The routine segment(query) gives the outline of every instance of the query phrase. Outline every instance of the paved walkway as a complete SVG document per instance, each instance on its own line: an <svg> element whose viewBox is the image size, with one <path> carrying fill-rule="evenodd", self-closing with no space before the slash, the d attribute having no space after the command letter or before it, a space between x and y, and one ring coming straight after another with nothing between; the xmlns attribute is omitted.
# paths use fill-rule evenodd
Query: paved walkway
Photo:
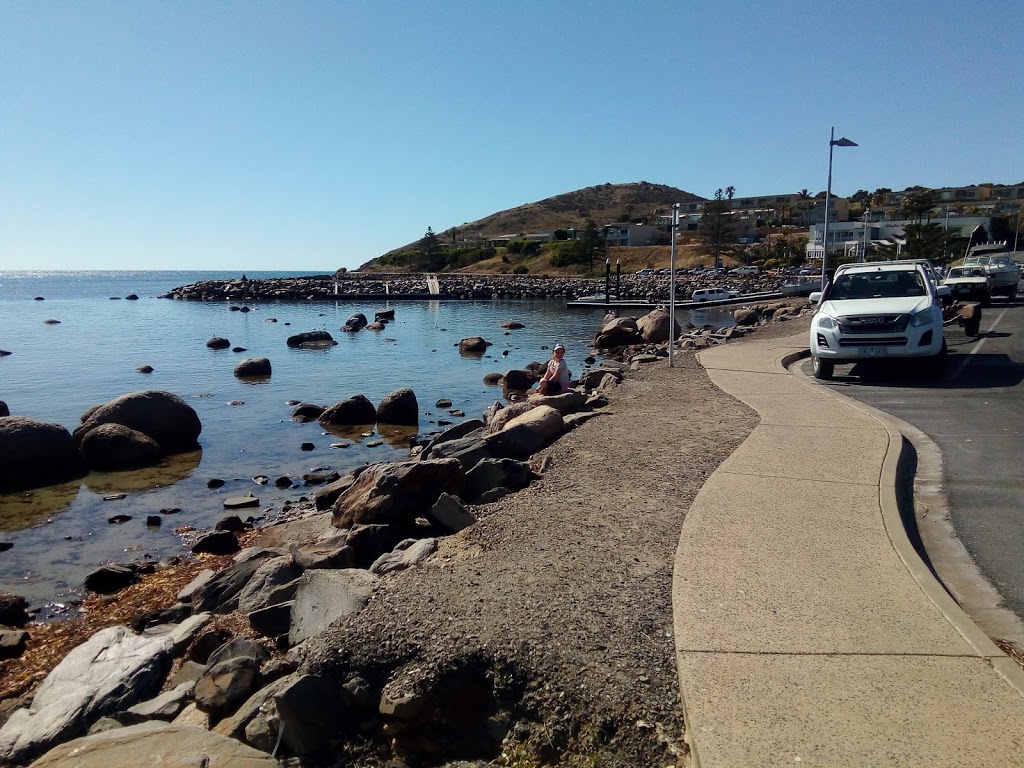
<svg viewBox="0 0 1024 768"><path fill-rule="evenodd" d="M901 436L884 414L786 372L782 359L806 349L806 334L787 338L721 346L699 354L714 384L758 411L762 421L746 442L713 473L694 501L683 528L675 566L674 603L677 658L688 736L697 766L729 768L776 766L1024 766L1024 674L973 624L930 575L910 545L900 521L894 491Z"/></svg>

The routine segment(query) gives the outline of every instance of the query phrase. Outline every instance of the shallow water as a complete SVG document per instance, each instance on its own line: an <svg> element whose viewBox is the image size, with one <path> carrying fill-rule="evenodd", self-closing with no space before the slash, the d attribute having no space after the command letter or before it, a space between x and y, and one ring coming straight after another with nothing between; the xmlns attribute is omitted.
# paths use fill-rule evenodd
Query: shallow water
<svg viewBox="0 0 1024 768"><path fill-rule="evenodd" d="M361 302L299 303L250 303L251 313L231 312L228 304L160 300L153 297L179 284L226 276L213 273L15 273L0 273L0 347L14 354L0 358L0 396L15 414L58 423L72 431L87 408L128 392L159 388L184 397L202 421L201 451L170 458L157 468L125 473L92 473L81 481L0 497L0 538L15 545L0 555L0 589L25 595L34 606L73 601L86 574L100 562L128 560L146 553L158 558L185 551L175 526L211 527L224 514L223 499L252 490L268 514L312 489L278 490L272 483L279 474L300 475L319 467L344 472L360 463L398 460L407 456L410 429L373 436L327 434L317 423L292 423L290 399L328 405L361 392L374 402L404 385L416 391L421 413L418 433L437 431L439 419L460 421L433 404L444 397L472 418L503 395L501 389L481 383L485 374L546 360L555 341L566 344L569 369L580 372L603 309L566 308L564 300L499 300L464 302L392 302L396 320L380 332L341 333L339 329L354 311L371 316L382 306ZM272 361L273 377L261 382L243 382L232 376L235 363L248 356L266 356ZM321 350L290 349L284 343L289 334L318 329L331 331L339 345ZM457 341L477 334L494 343L483 356L460 356ZM244 354L206 349L205 341L216 334L248 349ZM694 323L728 324L730 314L705 311L693 318ZM146 527L146 517L163 509L181 510L162 516L161 527ZM525 329L506 332L499 325L510 318L524 322ZM228 481L220 490L209 490L205 483L214 476ZM132 520L115 526L107 522L114 515L130 515ZM135 291L140 301L108 300ZM268 475L271 485L259 486L251 478ZM150 375L135 372L143 364L154 366ZM316 445L311 453L299 450L303 441Z"/></svg>

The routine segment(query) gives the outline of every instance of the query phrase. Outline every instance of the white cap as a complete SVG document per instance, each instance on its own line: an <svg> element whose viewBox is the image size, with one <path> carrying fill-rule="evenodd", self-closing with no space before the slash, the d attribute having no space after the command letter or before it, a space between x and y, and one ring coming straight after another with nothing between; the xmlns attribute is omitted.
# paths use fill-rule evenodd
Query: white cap
<svg viewBox="0 0 1024 768"><path fill-rule="evenodd" d="M560 349L564 351L565 347L560 343L559 343L554 346L553 351L556 351Z"/></svg>

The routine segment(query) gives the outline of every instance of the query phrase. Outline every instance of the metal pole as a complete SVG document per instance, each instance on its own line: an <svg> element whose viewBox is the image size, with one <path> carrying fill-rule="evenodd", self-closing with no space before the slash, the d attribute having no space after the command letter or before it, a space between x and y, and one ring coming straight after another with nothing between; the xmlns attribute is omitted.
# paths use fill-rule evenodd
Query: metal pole
<svg viewBox="0 0 1024 768"><path fill-rule="evenodd" d="M828 213L830 198L832 175L832 170L833 150L835 142L834 137L834 125L830 131L829 157L827 183L825 206L824 211L823 246L823 254L821 272L821 287L823 291L825 286L828 260L828 238L829 224Z"/></svg>
<svg viewBox="0 0 1024 768"><path fill-rule="evenodd" d="M864 241L863 252L861 262L866 262L868 238L868 226L870 214L870 207L868 207L865 213L864 232Z"/></svg>
<svg viewBox="0 0 1024 768"><path fill-rule="evenodd" d="M673 204L670 261L669 318L669 366L674 367L675 321L675 297L676 279L675 275L676 259L676 238L678 226L680 203Z"/></svg>
<svg viewBox="0 0 1024 768"><path fill-rule="evenodd" d="M616 266L616 297L617 301L621 300L621 259L617 259Z"/></svg>
<svg viewBox="0 0 1024 768"><path fill-rule="evenodd" d="M610 300L610 257L606 257L606 274L605 297L605 303L608 304Z"/></svg>
<svg viewBox="0 0 1024 768"><path fill-rule="evenodd" d="M944 229L944 233L948 232L949 224L950 204L947 202L945 221ZM945 241L946 249L943 254L945 261L949 262L950 258L950 253L948 249L948 236Z"/></svg>

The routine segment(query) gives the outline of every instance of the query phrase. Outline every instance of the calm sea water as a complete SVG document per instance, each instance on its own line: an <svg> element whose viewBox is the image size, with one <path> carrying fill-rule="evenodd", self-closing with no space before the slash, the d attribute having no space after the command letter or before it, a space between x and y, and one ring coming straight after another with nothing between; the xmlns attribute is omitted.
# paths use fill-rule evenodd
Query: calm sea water
<svg viewBox="0 0 1024 768"><path fill-rule="evenodd" d="M419 434L439 430L438 419L459 421L433 404L444 397L472 418L503 395L501 389L483 384L483 375L548 359L547 347L564 342L570 369L579 372L604 310L566 308L564 300L391 302L397 317L383 332L340 333L346 318L357 310L371 317L383 305L360 302L250 303L250 313L231 312L227 303L182 302L155 298L174 287L206 279L236 279L241 273L198 272L0 272L0 347L14 354L0 358L0 396L14 413L75 428L86 409L128 392L157 388L179 394L196 410L202 423L201 451L170 459L156 469L121 473L92 473L81 481L20 494L0 495L0 538L15 545L0 555L0 589L24 595L47 616L57 614L81 595L82 580L99 562L128 560L146 553L158 558L185 551L175 526L211 527L224 514L223 499L252 490L269 516L287 499L296 500L311 489L282 490L254 483L254 476L300 475L318 467L344 472L358 464L406 458L410 431L341 437L325 433L317 423L301 424L290 421L291 399L328 405L361 392L375 403L392 390L406 385L416 392L421 412ZM239 381L232 374L235 363L247 356L268 356L274 369L270 380L256 384ZM284 341L290 334L317 329L329 330L340 344L324 350L289 349ZM461 338L477 335L495 343L483 357L461 357L456 346ZM247 350L244 354L206 349L205 341L216 334ZM146 528L146 517L171 507L181 511L164 517L161 528ZM727 324L728 314L701 312L694 323ZM514 318L526 328L505 333L500 324ZM207 490L206 481L215 477L228 481L221 490ZM249 278L310 274L246 272ZM117 525L106 522L113 515L131 515L131 521ZM140 301L110 300L136 292ZM155 369L150 375L135 372L146 363ZM104 501L104 496L126 493L125 499ZM315 451L300 451L303 442L313 442ZM338 442L350 442L349 448L331 448Z"/></svg>

